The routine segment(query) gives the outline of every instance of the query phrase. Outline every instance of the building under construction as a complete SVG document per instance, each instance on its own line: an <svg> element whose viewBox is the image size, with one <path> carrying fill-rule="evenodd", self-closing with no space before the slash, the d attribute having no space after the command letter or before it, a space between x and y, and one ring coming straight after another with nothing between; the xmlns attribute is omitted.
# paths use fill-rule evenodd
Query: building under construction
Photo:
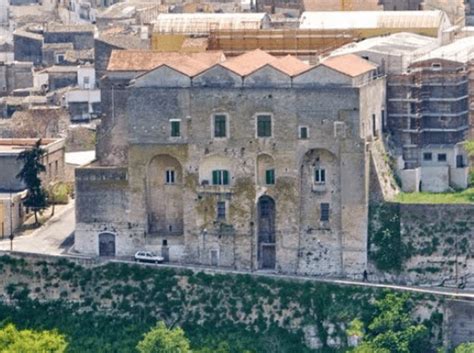
<svg viewBox="0 0 474 353"><path fill-rule="evenodd" d="M449 45L440 47L437 39L410 33L398 33L390 36L374 38L347 45L333 52L331 56L345 55L352 53L378 64L381 70L387 74L387 95L386 118L383 123L385 132L385 139L396 161L396 171L401 180L403 191L445 191L451 188L467 188L468 177L467 158L463 146L468 134L473 118L469 119L469 108L474 96L474 81L471 68L474 50L474 37L459 40Z"/></svg>
<svg viewBox="0 0 474 353"><path fill-rule="evenodd" d="M466 188L468 184L468 160L463 145L468 136L470 128L469 110L473 97L470 93L469 82L470 64L474 51L474 38L466 38L440 48L412 62L407 72L400 75L392 75L387 89L389 117L388 121L394 144L399 154L399 174L402 180L403 189L407 191L445 191L451 188Z"/></svg>

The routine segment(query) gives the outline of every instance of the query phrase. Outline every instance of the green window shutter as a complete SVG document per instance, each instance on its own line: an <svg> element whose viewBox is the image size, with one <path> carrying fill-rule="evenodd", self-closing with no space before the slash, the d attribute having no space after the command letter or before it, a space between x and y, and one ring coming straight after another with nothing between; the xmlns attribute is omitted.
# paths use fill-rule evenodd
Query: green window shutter
<svg viewBox="0 0 474 353"><path fill-rule="evenodd" d="M224 170L222 171L223 175L223 183L221 184L225 185L229 185L229 172L226 170Z"/></svg>
<svg viewBox="0 0 474 353"><path fill-rule="evenodd" d="M226 137L226 116L224 115L218 115L214 116L214 137Z"/></svg>
<svg viewBox="0 0 474 353"><path fill-rule="evenodd" d="M271 116L267 115L259 115L261 116L257 116L257 136L260 137L271 137L272 133L271 128Z"/></svg>
<svg viewBox="0 0 474 353"><path fill-rule="evenodd" d="M275 173L274 169L269 169L271 170L266 170L266 183L267 185L271 185L275 184Z"/></svg>
<svg viewBox="0 0 474 353"><path fill-rule="evenodd" d="M212 184L214 185L218 185L219 179L219 171L216 170L212 172Z"/></svg>
<svg viewBox="0 0 474 353"><path fill-rule="evenodd" d="M181 136L180 131L180 122L178 121L171 121L171 136L174 137L179 137Z"/></svg>

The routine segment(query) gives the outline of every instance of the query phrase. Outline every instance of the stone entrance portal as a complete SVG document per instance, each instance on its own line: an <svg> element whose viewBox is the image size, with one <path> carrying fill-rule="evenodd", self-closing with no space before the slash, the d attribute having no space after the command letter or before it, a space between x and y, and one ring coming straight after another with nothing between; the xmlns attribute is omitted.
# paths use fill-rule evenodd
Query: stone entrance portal
<svg viewBox="0 0 474 353"><path fill-rule="evenodd" d="M276 264L276 249L275 244L276 240L275 231L275 202L270 196L262 196L258 202L258 263L260 269L274 269Z"/></svg>
<svg viewBox="0 0 474 353"><path fill-rule="evenodd" d="M115 235L111 233L100 233L99 236L99 256L110 257L116 256L115 255Z"/></svg>

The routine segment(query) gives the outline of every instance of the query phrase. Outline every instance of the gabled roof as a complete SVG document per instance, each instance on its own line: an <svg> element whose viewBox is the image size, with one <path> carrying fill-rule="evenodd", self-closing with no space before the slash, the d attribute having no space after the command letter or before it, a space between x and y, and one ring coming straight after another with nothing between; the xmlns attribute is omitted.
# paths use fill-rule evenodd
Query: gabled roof
<svg viewBox="0 0 474 353"><path fill-rule="evenodd" d="M370 71L375 70L377 66L364 59L360 58L359 56L352 54L348 54L335 57L331 57L322 62L321 65L323 65L334 70L349 76L354 77L358 76Z"/></svg>
<svg viewBox="0 0 474 353"><path fill-rule="evenodd" d="M143 50L113 50L110 57L107 69L109 71L149 71L162 65L172 63L176 68L182 62L181 68L187 72L194 72L199 69L202 70L212 65L219 63L224 60L224 56L221 51L197 53L189 53L185 54L176 52L170 52L166 53Z"/></svg>
<svg viewBox="0 0 474 353"><path fill-rule="evenodd" d="M311 68L311 66L302 61L295 57L290 55L285 56L274 61L272 61L270 65L279 70L289 75L290 76L294 76L299 74Z"/></svg>
<svg viewBox="0 0 474 353"><path fill-rule="evenodd" d="M226 61L221 65L224 67L238 74L238 75L245 76L268 64L272 63L273 61L277 60L275 57L259 49L256 49Z"/></svg>

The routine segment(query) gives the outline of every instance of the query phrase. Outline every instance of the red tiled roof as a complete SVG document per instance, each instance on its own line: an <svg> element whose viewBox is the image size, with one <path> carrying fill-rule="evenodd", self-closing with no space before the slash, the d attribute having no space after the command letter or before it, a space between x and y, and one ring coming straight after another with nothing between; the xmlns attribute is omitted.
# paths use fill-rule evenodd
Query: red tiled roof
<svg viewBox="0 0 474 353"><path fill-rule="evenodd" d="M278 59L275 57L259 49L257 49L246 53L226 61L221 66L225 67L241 76L246 76L260 68Z"/></svg>
<svg viewBox="0 0 474 353"><path fill-rule="evenodd" d="M321 64L325 66L347 75L353 77L355 77L365 73L373 70L377 68L375 65L364 59L363 59L356 55L352 54L346 54L348 55L343 55L326 59Z"/></svg>
<svg viewBox="0 0 474 353"><path fill-rule="evenodd" d="M146 72L164 64L172 63L176 70L180 62L183 62L183 70L188 72L193 65L195 69L202 70L210 66L223 61L225 57L221 51L193 53L186 53L186 54L174 52L157 52L146 50L113 50L109 60L107 71L131 71Z"/></svg>

